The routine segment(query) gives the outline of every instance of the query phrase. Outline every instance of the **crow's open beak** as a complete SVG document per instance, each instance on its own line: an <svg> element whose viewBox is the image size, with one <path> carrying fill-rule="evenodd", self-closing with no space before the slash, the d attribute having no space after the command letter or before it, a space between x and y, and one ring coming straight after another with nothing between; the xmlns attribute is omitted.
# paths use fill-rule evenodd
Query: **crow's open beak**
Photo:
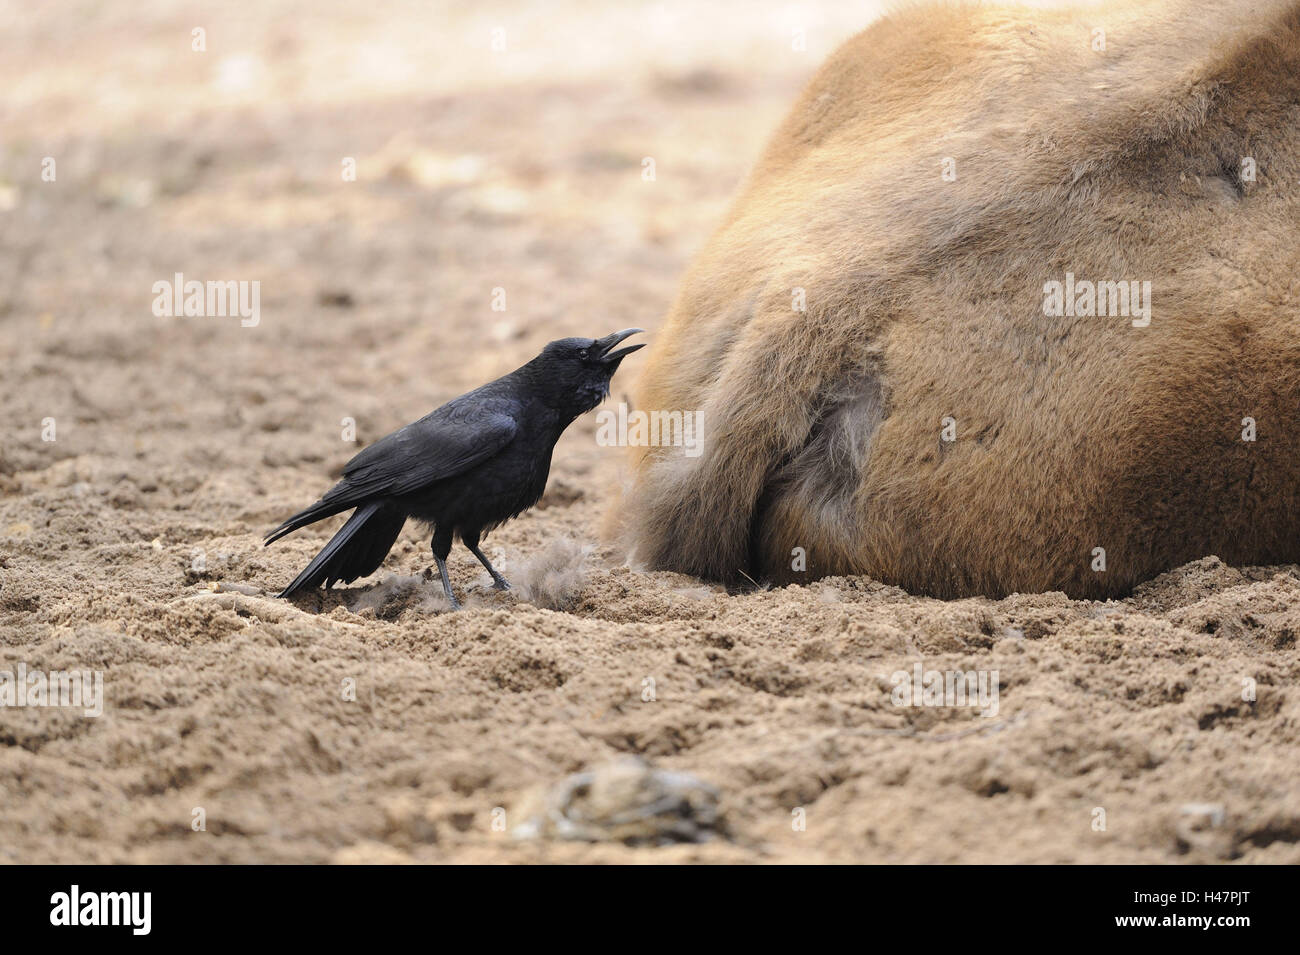
<svg viewBox="0 0 1300 955"><path fill-rule="evenodd" d="M630 328L612 334L596 341L596 346L599 350L601 361L607 365L616 365L629 354L643 347L645 343L639 343L614 351L615 346L630 336L645 331L638 328Z"/></svg>

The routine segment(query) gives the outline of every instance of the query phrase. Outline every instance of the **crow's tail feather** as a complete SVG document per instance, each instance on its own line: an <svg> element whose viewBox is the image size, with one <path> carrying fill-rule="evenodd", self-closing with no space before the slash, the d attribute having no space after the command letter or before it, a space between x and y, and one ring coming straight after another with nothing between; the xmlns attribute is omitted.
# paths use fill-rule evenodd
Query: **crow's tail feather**
<svg viewBox="0 0 1300 955"><path fill-rule="evenodd" d="M388 553L405 523L406 514L383 503L375 502L361 505L335 535L300 574L278 596L287 597L301 590L312 589L323 584L327 588L337 581L348 583L377 569ZM299 518L295 517L286 522L286 526ZM312 523L314 519L301 522Z"/></svg>
<svg viewBox="0 0 1300 955"><path fill-rule="evenodd" d="M348 501L344 498L331 499L331 495L328 494L314 504L289 518L267 535L264 540L264 546L268 545L293 531L337 514L356 506L357 500Z"/></svg>

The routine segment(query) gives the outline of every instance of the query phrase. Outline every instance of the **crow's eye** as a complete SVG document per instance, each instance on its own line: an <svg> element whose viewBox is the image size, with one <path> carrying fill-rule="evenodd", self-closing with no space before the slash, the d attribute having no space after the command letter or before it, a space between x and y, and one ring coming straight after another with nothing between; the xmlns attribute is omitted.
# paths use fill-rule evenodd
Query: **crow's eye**
<svg viewBox="0 0 1300 955"><path fill-rule="evenodd" d="M584 359L588 358L589 353L589 349L585 348L580 350L579 355L580 358Z"/></svg>

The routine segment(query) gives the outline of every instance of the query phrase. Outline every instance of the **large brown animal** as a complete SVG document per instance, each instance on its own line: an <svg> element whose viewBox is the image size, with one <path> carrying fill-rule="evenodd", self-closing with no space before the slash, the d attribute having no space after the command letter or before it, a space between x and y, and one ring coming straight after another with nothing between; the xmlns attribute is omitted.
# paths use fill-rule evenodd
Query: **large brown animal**
<svg viewBox="0 0 1300 955"><path fill-rule="evenodd" d="M694 458L671 446L636 450L633 488L623 501L635 558L645 565L729 581L795 581L855 572L942 597L1058 589L1077 596L1116 596L1156 573L1207 554L1247 564L1300 561L1300 2L1207 1L1050 10L941 4L895 12L846 44L822 68L772 141L722 226L696 260L652 352L637 398L638 408L701 412L704 452Z"/></svg>

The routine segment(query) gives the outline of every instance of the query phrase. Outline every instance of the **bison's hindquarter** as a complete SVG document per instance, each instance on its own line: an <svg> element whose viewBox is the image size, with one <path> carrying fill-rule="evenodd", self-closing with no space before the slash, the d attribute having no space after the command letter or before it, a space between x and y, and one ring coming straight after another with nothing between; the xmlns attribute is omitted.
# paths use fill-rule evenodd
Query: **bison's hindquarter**
<svg viewBox="0 0 1300 955"><path fill-rule="evenodd" d="M677 446L637 451L636 478L628 497L635 543L635 558L654 568L667 568L733 583L754 570L751 533L757 507L769 481L772 462L787 459L804 446L823 409L823 396L867 362L865 344L849 325L819 325L815 320L789 321L788 293L779 287L750 297L752 312L739 331L725 324L694 329L688 339L696 346L687 354L672 355L671 344L648 366L637 408L683 411L699 415L701 455L692 458Z"/></svg>
<svg viewBox="0 0 1300 955"><path fill-rule="evenodd" d="M786 122L724 225L691 270L642 380L639 407L701 410L704 420L703 455L691 459L672 447L641 452L629 504L636 555L650 565L734 582L741 574L795 582L830 573L862 573L939 597L1059 589L1085 596L1113 596L1166 567L1210 553L1241 561L1297 559L1297 347L1296 276L1297 82L1295 3L1213 30L1192 6L1155 19L1145 7L1109 18L1109 59L1090 49L1072 15L961 8L926 9L874 27L831 58ZM1044 282L1081 279L1150 282L1151 323L1137 315L1045 315ZM1240 440L1246 417L1259 421L1258 441ZM1249 155L1258 177L1245 182L1236 164ZM956 179L940 177L947 158L955 160Z"/></svg>

